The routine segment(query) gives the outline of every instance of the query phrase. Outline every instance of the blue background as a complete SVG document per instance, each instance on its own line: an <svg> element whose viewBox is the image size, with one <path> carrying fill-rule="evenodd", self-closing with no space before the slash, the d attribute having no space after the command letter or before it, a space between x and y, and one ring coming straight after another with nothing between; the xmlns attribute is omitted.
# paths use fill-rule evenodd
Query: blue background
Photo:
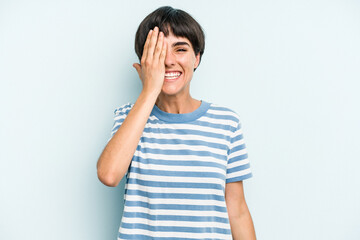
<svg viewBox="0 0 360 240"><path fill-rule="evenodd" d="M100 184L96 174L96 162L110 136L115 108L125 103L135 101L141 89L141 83L132 64L137 61L133 46L136 29L145 16L158 7L168 5L186 10L200 22L206 32L206 49L201 63L192 80L191 94L195 98L228 106L237 112L241 118L254 177L245 182L246 198L253 218L258 239L276 240L331 239L360 239L360 149L359 145L360 123L359 103L360 57L360 1L338 0L267 1L263 0L245 1L113 1L88 0L56 1L10 1L0 0L0 99L1 105L0 138L0 239L13 240L84 239L91 240L116 239L122 212L124 178L118 187L110 188Z"/></svg>

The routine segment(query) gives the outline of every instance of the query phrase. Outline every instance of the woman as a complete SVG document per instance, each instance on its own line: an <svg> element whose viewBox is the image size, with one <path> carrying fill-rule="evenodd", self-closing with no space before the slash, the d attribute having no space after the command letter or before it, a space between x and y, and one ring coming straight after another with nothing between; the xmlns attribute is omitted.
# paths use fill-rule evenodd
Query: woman
<svg viewBox="0 0 360 240"><path fill-rule="evenodd" d="M117 239L255 239L255 232L249 211L244 198L242 181L252 176L242 135L241 125L237 114L230 109L195 99L190 94L190 83L204 51L204 34L199 24L187 12L169 7L161 7L146 17L140 25L136 34L135 49L141 63L133 65L137 71L144 87L135 103L124 104L115 110L115 120L111 137L98 161L97 167L99 180L107 186L117 186L121 179L126 176L124 211Z"/></svg>

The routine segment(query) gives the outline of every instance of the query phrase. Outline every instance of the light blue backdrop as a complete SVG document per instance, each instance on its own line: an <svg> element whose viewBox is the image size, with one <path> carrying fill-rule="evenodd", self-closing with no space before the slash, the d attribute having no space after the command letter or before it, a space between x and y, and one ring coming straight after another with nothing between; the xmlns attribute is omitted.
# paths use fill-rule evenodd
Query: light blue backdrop
<svg viewBox="0 0 360 240"><path fill-rule="evenodd" d="M277 240L360 239L360 151L359 142L360 128L359 97L360 79L360 1L334 0L268 1L264 0L246 1L118 1L82 0L60 1L12 1L0 0L0 98L1 104L0 139L0 239L13 240L83 239L90 240L116 239L122 211L124 178L118 188L108 188L97 181L96 162L108 139L113 122L113 109L121 104L135 100L140 91L141 84L132 65L137 59L133 49L134 36L138 25L145 16L159 6L168 5L188 11L200 22L206 32L206 49L200 66L194 76L191 90L193 97L228 106L236 111L241 117L254 176L245 182L246 199L253 217L258 239Z"/></svg>

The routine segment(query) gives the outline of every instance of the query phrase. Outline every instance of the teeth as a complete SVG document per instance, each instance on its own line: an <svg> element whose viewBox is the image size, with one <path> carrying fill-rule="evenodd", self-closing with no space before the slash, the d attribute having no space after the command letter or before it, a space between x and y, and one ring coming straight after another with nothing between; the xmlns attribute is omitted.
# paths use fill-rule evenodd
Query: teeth
<svg viewBox="0 0 360 240"><path fill-rule="evenodd" d="M165 73L165 78L170 79L174 79L180 76L182 74L179 72L173 72L169 73Z"/></svg>
<svg viewBox="0 0 360 240"><path fill-rule="evenodd" d="M168 79L176 79L177 77L178 76L174 76L170 77L166 76L165 78Z"/></svg>

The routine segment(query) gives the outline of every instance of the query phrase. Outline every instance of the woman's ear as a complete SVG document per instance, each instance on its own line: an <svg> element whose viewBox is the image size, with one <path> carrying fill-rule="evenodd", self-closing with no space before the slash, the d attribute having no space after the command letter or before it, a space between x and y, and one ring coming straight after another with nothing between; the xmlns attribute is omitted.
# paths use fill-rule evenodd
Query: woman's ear
<svg viewBox="0 0 360 240"><path fill-rule="evenodd" d="M200 62L200 54L199 52L196 56L196 58L194 66L194 72L196 70Z"/></svg>

